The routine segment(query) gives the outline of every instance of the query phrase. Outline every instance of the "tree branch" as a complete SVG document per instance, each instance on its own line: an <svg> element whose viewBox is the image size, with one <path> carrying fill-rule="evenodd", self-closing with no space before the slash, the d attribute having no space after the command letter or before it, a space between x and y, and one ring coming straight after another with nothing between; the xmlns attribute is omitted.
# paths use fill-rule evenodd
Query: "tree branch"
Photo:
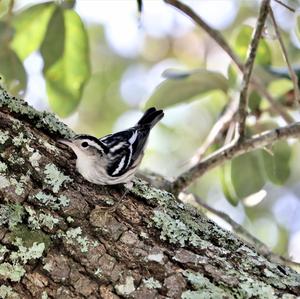
<svg viewBox="0 0 300 299"><path fill-rule="evenodd" d="M246 139L243 142L227 146L226 146L215 152L199 163L179 176L171 185L171 188L174 193L177 194L182 190L186 188L206 172L211 169L224 163L225 162L245 153L270 145L275 142L279 140L283 140L292 137L300 137L300 122L297 122L288 126L269 131L264 132L260 134L253 136L252 138Z"/></svg>
<svg viewBox="0 0 300 299"><path fill-rule="evenodd" d="M254 64L259 43L264 27L265 23L269 10L270 0L263 0L260 9L258 18L253 37L251 42L247 60L245 64L243 75L242 88L240 95L240 99L238 112L239 132L239 136L240 140L244 138L245 125L247 113L248 90Z"/></svg>
<svg viewBox="0 0 300 299"><path fill-rule="evenodd" d="M206 203L198 196L194 194L190 193L184 193L184 196L188 196L191 195L199 206L201 208L209 212L214 215L218 216L228 224L229 224L234 232L243 239L243 241L252 246L262 255L274 262L284 264L292 268L298 272L300 268L300 263L295 262L274 253L261 241L250 233L241 225L232 219L230 216L223 212L210 206Z"/></svg>
<svg viewBox="0 0 300 299"><path fill-rule="evenodd" d="M189 17L207 33L229 56L237 66L242 73L244 73L245 69L243 64L239 58L234 52L229 45L222 35L216 30L211 27L193 10L188 6L186 4L182 3L178 0L164 0L164 2L171 5L179 10L185 14ZM287 123L291 123L295 121L282 107L277 101L275 101L266 88L262 85L260 81L253 77L250 81L253 86L267 99L274 109Z"/></svg>
<svg viewBox="0 0 300 299"><path fill-rule="evenodd" d="M219 134L223 132L235 118L236 113L238 109L238 98L234 97L236 98L230 100L230 101L226 107L224 112L219 118L210 131L207 137L201 146L197 151L195 155L191 158L191 164L194 165L198 163L202 158L205 153L211 145L215 142L219 135Z"/></svg>
<svg viewBox="0 0 300 299"><path fill-rule="evenodd" d="M300 99L300 96L298 84L298 78L293 68L292 67L288 57L287 51L285 46L276 21L272 8L270 6L270 14L272 21L276 34L277 37L281 47L282 53L288 68L290 76L292 80L294 87L294 95L295 103L299 103Z"/></svg>
<svg viewBox="0 0 300 299"><path fill-rule="evenodd" d="M287 9L294 13L295 13L296 10L295 9L291 7L279 0L275 0L275 2L276 2Z"/></svg>

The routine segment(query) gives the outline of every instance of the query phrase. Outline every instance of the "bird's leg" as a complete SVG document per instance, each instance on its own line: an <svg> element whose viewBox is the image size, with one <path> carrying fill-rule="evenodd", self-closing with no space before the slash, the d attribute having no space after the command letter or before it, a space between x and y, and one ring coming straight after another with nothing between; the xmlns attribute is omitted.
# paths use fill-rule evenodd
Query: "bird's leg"
<svg viewBox="0 0 300 299"><path fill-rule="evenodd" d="M125 203L124 202L123 200L128 193L132 188L133 186L133 182L129 181L131 182L128 182L124 184L125 190L123 194L120 198L112 207L104 208L102 209L105 209L105 215L108 212L113 213L111 212L115 212L118 207L119 207L121 203Z"/></svg>

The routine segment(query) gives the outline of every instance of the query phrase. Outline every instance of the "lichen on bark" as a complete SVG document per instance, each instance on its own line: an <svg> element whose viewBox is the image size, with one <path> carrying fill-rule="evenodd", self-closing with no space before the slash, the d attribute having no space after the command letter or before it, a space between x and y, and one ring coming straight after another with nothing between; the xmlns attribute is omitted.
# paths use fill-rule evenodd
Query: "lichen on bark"
<svg viewBox="0 0 300 299"><path fill-rule="evenodd" d="M9 96L4 90L0 89L0 208L2 212L0 216L0 297L7 298L200 298L296 298L300 293L300 275L283 265L278 265L261 256L231 233L223 230L192 207L179 202L167 191L157 189L140 179L135 180L133 189L128 192L123 202L113 212L106 210L124 194L124 187L96 186L85 181L75 170L73 154L58 145L55 139L74 134L51 114L36 111L21 100Z"/></svg>

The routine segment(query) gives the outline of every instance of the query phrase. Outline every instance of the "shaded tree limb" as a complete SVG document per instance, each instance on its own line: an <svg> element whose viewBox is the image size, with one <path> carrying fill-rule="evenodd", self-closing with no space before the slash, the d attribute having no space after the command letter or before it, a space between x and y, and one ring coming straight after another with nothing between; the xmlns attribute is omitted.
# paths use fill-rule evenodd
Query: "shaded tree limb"
<svg viewBox="0 0 300 299"><path fill-rule="evenodd" d="M268 15L269 9L270 0L263 0L260 9L259 14L255 28L253 37L251 41L247 59L244 68L242 84L242 89L240 93L240 97L238 113L239 131L239 140L242 140L244 137L244 133L246 124L247 110L248 94L248 90L254 64L259 43L265 24L266 19Z"/></svg>
<svg viewBox="0 0 300 299"><path fill-rule="evenodd" d="M220 33L220 32L214 29L210 26L192 9L187 5L183 3L178 0L164 0L164 2L176 8L185 14L189 17L209 35L229 56L243 74L245 72L245 68L243 64L239 58L232 49L224 38ZM273 98L264 86L263 86L259 80L255 78L251 78L250 82L259 92L261 94L266 98L273 108L287 123L293 123L294 119L288 114L278 102L273 99Z"/></svg>
<svg viewBox="0 0 300 299"><path fill-rule="evenodd" d="M276 34L278 40L280 44L283 56L288 68L290 76L292 80L294 87L294 95L295 103L299 105L300 97L298 82L298 78L289 60L287 51L285 46L278 26L272 9L271 6L269 11L272 21Z"/></svg>
<svg viewBox="0 0 300 299"><path fill-rule="evenodd" d="M230 160L242 154L270 145L279 140L284 140L292 137L296 138L300 136L300 122L296 122L296 123L283 127L261 133L243 141L236 144L231 145L223 147L206 158L193 167L182 174L171 184L171 188L175 194L177 194L186 188L205 173L211 169L222 164L226 161Z"/></svg>
<svg viewBox="0 0 300 299"><path fill-rule="evenodd" d="M278 255L274 253L261 241L253 235L246 229L241 225L235 221L227 214L219 210L212 207L205 202L198 196L194 194L190 193L184 193L184 196L192 196L196 203L199 205L200 209L203 209L217 216L223 220L230 225L233 231L242 238L246 242L250 244L248 245L254 246L257 252L275 262L285 264L290 267L299 272L300 270L300 263L294 262L282 256Z"/></svg>

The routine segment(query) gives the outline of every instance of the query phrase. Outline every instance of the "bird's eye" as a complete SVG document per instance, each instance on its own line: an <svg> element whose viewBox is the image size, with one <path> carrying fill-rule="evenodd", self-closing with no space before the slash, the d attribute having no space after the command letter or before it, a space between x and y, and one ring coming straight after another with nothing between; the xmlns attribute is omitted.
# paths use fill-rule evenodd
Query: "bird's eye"
<svg viewBox="0 0 300 299"><path fill-rule="evenodd" d="M85 141L81 143L81 146L84 148L88 147L89 143L88 145L88 142Z"/></svg>

